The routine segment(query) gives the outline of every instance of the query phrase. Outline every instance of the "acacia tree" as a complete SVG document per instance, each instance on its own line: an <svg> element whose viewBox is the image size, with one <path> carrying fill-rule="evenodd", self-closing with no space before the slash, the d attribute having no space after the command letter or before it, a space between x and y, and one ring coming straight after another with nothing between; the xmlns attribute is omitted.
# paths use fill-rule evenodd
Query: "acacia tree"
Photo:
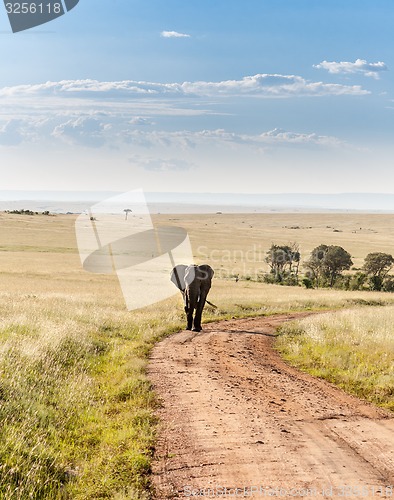
<svg viewBox="0 0 394 500"><path fill-rule="evenodd" d="M351 255L345 250L339 246L330 245L324 257L324 267L323 272L328 279L331 287L333 286L336 279L344 270L349 270L353 264L351 259Z"/></svg>
<svg viewBox="0 0 394 500"><path fill-rule="evenodd" d="M296 242L288 245L280 245L272 244L267 253L265 260L267 262L276 281L281 282L286 274L287 273L293 275L297 278L300 259L299 245Z"/></svg>
<svg viewBox="0 0 394 500"><path fill-rule="evenodd" d="M290 258L289 263L289 272L295 276L295 277L298 284L298 275L301 258L301 255L299 249L299 244L295 242L294 242L290 244L290 249L291 251L289 255Z"/></svg>
<svg viewBox="0 0 394 500"><path fill-rule="evenodd" d="M390 254L379 252L374 252L367 255L365 259L363 269L370 278L371 285L373 290L379 291L382 289L384 281L387 276L389 272L392 268L394 263L394 257Z"/></svg>
<svg viewBox="0 0 394 500"><path fill-rule="evenodd" d="M304 267L307 269L307 273L314 282L317 288L320 286L321 278L323 274L324 266L324 259L327 252L329 248L327 245L322 244L312 250L310 258L304 263Z"/></svg>
<svg viewBox="0 0 394 500"><path fill-rule="evenodd" d="M350 254L340 246L331 245L329 246L322 244L312 250L310 259L303 265L307 268L317 287L321 284L321 278L326 278L331 288L333 286L337 277L341 275L342 271L350 269L353 263Z"/></svg>
<svg viewBox="0 0 394 500"><path fill-rule="evenodd" d="M130 209L125 209L123 210L125 213L125 220L129 219L128 218L128 214L132 212L132 210Z"/></svg>

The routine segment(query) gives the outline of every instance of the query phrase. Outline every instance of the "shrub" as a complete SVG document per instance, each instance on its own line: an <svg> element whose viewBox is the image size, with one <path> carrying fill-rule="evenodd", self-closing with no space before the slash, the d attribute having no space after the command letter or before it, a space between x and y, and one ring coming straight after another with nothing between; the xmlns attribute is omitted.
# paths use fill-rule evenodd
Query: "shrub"
<svg viewBox="0 0 394 500"><path fill-rule="evenodd" d="M385 281L383 286L383 290L386 292L394 292L394 277L389 276L391 277L387 277Z"/></svg>
<svg viewBox="0 0 394 500"><path fill-rule="evenodd" d="M365 288L365 284L367 279L367 275L366 274L361 272L358 272L351 276L349 285L349 289L354 291L359 290L364 290Z"/></svg>
<svg viewBox="0 0 394 500"><path fill-rule="evenodd" d="M307 277L304 277L302 280L302 284L308 289L313 289L313 283L311 279Z"/></svg>

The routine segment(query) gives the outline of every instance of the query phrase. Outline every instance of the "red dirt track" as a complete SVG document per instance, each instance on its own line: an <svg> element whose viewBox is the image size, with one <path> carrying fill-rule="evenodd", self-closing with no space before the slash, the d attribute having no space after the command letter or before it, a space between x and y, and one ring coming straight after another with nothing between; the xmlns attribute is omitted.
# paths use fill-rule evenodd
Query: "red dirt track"
<svg viewBox="0 0 394 500"><path fill-rule="evenodd" d="M316 379L287 365L273 349L274 331L283 322L302 317L307 314L294 314L226 321L205 325L201 333L184 331L167 338L154 348L148 373L163 406L157 412L161 421L158 443L153 466L153 482L158 500L173 498L318 498L393 498L394 491L389 487L394 484L394 422L393 415L347 394L324 381Z"/></svg>

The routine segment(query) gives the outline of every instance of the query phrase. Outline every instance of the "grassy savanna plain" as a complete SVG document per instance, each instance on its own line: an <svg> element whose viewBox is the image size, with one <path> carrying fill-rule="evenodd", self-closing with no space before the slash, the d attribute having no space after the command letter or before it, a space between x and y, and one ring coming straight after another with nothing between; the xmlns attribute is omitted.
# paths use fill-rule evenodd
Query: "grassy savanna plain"
<svg viewBox="0 0 394 500"><path fill-rule="evenodd" d="M142 310L127 312L116 276L87 273L81 268L74 232L75 215L31 216L0 213L0 416L2 424L0 446L0 499L98 498L141 499L150 498L149 479L150 463L155 442L155 409L158 403L145 374L150 349L160 339L184 326L182 302L179 295ZM269 285L252 281L228 279L231 274L253 276L266 267L262 260L271 243L298 242L303 256L320 243L339 244L351 253L355 266L360 267L366 254L373 251L393 252L394 245L393 216L357 214L202 214L196 215L155 215L155 224L184 226L189 232L196 261L210 263L216 272L210 299L219 308L206 307L204 321L298 311L347 310L290 326L279 337L279 347L291 361L321 376L333 379L349 390L355 390L354 383L344 381L349 371L358 369L357 382L369 376L368 368L375 366L376 377L359 393L389 407L393 380L393 336L390 325L394 316L394 294L317 290ZM347 315L361 320L345 330L343 326L352 323ZM349 361L356 345L361 357ZM336 353L344 350L343 366ZM304 362L309 355L313 363Z"/></svg>

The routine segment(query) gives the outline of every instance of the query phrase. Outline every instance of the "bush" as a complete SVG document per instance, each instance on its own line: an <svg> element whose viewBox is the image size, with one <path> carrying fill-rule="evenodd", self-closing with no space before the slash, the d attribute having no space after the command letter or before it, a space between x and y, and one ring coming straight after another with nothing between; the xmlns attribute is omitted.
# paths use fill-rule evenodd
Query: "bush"
<svg viewBox="0 0 394 500"><path fill-rule="evenodd" d="M302 284L308 289L312 289L314 288L313 283L311 279L307 277L304 277L302 280Z"/></svg>
<svg viewBox="0 0 394 500"><path fill-rule="evenodd" d="M277 284L287 286L298 286L298 278L294 274L290 273L275 274L272 270L270 273L264 274L259 275L259 281L269 284Z"/></svg>
<svg viewBox="0 0 394 500"><path fill-rule="evenodd" d="M282 284L288 286L298 286L298 279L295 275L289 274L282 280Z"/></svg>
<svg viewBox="0 0 394 500"><path fill-rule="evenodd" d="M371 290L374 291L381 291L383 286L383 278L380 276L376 275L374 276L370 276L368 282Z"/></svg>
<svg viewBox="0 0 394 500"><path fill-rule="evenodd" d="M267 273L265 274L261 274L260 277L262 282L269 284L273 284L278 283L277 279L275 275L271 273Z"/></svg>
<svg viewBox="0 0 394 500"><path fill-rule="evenodd" d="M394 292L394 277L391 277L391 276L387 278L386 279L383 286L383 290L386 292Z"/></svg>
<svg viewBox="0 0 394 500"><path fill-rule="evenodd" d="M350 286L351 276L347 275L343 276L342 274L335 279L334 285L333 283L333 288L341 290L349 290L350 288Z"/></svg>
<svg viewBox="0 0 394 500"><path fill-rule="evenodd" d="M351 276L349 285L349 289L353 291L360 290L364 290L365 288L365 284L367 279L367 275L366 274L361 272L358 272Z"/></svg>
<svg viewBox="0 0 394 500"><path fill-rule="evenodd" d="M10 214L23 215L39 215L39 212L30 210L22 209L18 210L14 209L16 210L7 210L4 212ZM48 216L51 215L49 211L47 210L43 212L40 214Z"/></svg>

